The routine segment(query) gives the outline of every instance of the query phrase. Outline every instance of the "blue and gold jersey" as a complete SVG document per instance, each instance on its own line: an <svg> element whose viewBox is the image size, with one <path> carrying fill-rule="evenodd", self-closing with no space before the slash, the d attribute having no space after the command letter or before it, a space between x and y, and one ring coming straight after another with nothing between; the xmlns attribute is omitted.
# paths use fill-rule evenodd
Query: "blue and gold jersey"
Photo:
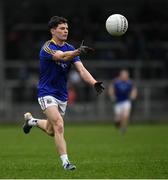
<svg viewBox="0 0 168 180"><path fill-rule="evenodd" d="M133 82L130 80L125 81L119 80L115 80L113 84L115 96L116 98L116 102L122 102L130 99L130 94L133 88Z"/></svg>
<svg viewBox="0 0 168 180"><path fill-rule="evenodd" d="M67 83L68 73L73 63L80 60L79 56L78 56L73 59L69 61L65 62L61 59L56 61L52 59L53 54L58 50L65 52L66 51L71 51L76 49L71 45L67 43L66 42L63 46L59 46L53 41L55 40L48 40L43 46L40 51L39 58L40 56L40 74L38 86L38 97L42 97L48 95L50 95L62 101L67 101L68 95L67 87Z"/></svg>

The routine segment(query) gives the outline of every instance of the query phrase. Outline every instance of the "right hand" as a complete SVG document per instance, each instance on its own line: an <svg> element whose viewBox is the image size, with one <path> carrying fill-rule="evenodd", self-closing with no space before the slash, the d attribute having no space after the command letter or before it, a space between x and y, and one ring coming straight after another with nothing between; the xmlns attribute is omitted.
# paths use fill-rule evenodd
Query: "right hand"
<svg viewBox="0 0 168 180"><path fill-rule="evenodd" d="M81 55L89 54L95 51L94 50L94 49L90 47L82 45L84 44L84 40L82 40L82 42L79 48L78 49Z"/></svg>

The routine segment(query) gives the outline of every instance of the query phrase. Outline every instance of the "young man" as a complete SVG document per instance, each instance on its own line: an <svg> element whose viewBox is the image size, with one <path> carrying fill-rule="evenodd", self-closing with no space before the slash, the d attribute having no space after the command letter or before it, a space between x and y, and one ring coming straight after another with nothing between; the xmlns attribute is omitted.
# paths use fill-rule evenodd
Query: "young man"
<svg viewBox="0 0 168 180"><path fill-rule="evenodd" d="M109 94L113 102L114 101L115 103L114 110L116 127L120 128L122 134L126 133L126 129L130 115L131 109L131 101L136 99L137 95L137 89L132 81L129 77L129 72L126 70L121 70L119 74L119 77L112 82L109 87Z"/></svg>
<svg viewBox="0 0 168 180"><path fill-rule="evenodd" d="M47 118L48 119L37 119L32 116L29 112L24 114L25 122L23 128L24 133L29 133L32 127L36 126L42 130L49 135L54 137L54 140L62 162L63 168L69 170L73 170L76 168L75 165L71 164L68 158L67 151L66 143L64 137L64 126L63 117L65 113L67 102L68 95L67 88L67 79L68 73L72 64L75 66L79 74L84 81L89 84L95 89L98 94L102 93L104 89L102 82L97 82L92 76L86 69L83 65L80 59L79 55L83 54L87 54L91 52L92 48L83 45L83 42L77 50L71 45L66 42L68 35L68 23L66 19L62 17L54 16L50 20L48 24L52 38L52 39L46 42L41 49L40 54L40 75L38 87L38 101L41 107Z"/></svg>

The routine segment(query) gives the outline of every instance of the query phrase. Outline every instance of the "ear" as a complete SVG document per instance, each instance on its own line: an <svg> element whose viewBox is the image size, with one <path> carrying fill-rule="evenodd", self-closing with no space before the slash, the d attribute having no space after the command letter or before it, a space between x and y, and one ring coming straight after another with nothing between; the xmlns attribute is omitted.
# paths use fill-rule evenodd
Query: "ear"
<svg viewBox="0 0 168 180"><path fill-rule="evenodd" d="M54 34L54 30L56 29L52 28L50 30L51 34Z"/></svg>

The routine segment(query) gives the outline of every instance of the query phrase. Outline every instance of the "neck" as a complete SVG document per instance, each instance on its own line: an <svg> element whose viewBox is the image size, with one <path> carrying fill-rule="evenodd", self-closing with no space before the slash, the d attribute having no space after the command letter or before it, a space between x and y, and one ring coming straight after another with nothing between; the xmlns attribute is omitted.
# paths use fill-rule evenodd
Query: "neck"
<svg viewBox="0 0 168 180"><path fill-rule="evenodd" d="M63 41L57 38L53 37L52 36L52 41L53 39L54 43L60 46L64 45L65 41Z"/></svg>

